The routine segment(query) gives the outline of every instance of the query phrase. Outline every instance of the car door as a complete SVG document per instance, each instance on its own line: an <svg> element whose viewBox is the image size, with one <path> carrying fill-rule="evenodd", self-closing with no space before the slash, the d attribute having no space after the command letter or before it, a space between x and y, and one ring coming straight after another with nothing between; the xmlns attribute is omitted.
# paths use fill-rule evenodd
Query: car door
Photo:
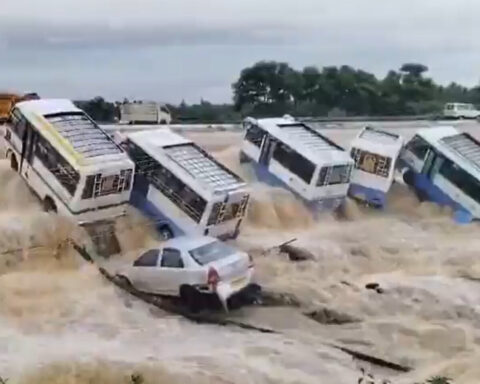
<svg viewBox="0 0 480 384"><path fill-rule="evenodd" d="M170 247L168 248L164 248L161 255L160 266L162 277L162 285L165 291L172 295L178 295L181 285L190 283L187 274L189 269L186 269L180 250Z"/></svg>
<svg viewBox="0 0 480 384"><path fill-rule="evenodd" d="M135 260L128 274L128 277L133 286L137 289L141 291L156 293L159 288L156 283L159 267L158 268L160 253L160 249L152 249L142 254L137 260Z"/></svg>

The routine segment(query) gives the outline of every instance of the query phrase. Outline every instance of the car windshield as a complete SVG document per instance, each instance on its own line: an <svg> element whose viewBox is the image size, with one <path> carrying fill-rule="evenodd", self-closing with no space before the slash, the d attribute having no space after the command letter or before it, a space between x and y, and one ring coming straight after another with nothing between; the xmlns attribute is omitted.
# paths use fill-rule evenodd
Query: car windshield
<svg viewBox="0 0 480 384"><path fill-rule="evenodd" d="M189 251L190 254L195 261L200 265L205 265L219 260L227 257L237 252L235 249L219 241L214 241Z"/></svg>

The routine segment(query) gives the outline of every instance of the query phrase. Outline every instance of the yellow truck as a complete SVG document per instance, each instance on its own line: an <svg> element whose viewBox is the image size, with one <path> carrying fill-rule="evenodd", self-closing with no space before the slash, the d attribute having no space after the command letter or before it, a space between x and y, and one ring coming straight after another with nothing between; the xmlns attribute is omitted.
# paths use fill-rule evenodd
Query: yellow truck
<svg viewBox="0 0 480 384"><path fill-rule="evenodd" d="M17 102L28 100L37 99L40 97L35 93L29 93L22 95L17 94L13 93L0 93L0 124L8 120L9 115L12 108Z"/></svg>

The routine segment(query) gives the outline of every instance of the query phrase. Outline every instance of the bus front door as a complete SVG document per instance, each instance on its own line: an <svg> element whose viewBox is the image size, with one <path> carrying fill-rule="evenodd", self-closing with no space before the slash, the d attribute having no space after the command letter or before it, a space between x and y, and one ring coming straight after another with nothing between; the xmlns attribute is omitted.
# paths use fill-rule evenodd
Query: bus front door
<svg viewBox="0 0 480 384"><path fill-rule="evenodd" d="M263 165L267 167L268 167L274 151L276 143L275 139L269 136L266 136L262 147L261 154L259 160L259 164Z"/></svg>
<svg viewBox="0 0 480 384"><path fill-rule="evenodd" d="M27 124L22 140L22 152L20 166L20 172L24 177L28 179L28 173L31 166L33 162L35 150L37 139L37 134L32 128L29 124Z"/></svg>
<svg viewBox="0 0 480 384"><path fill-rule="evenodd" d="M436 160L439 157L435 154L437 153L431 149L427 152L425 159L423 167L421 172L427 179L432 180L434 174L433 170L434 171Z"/></svg>

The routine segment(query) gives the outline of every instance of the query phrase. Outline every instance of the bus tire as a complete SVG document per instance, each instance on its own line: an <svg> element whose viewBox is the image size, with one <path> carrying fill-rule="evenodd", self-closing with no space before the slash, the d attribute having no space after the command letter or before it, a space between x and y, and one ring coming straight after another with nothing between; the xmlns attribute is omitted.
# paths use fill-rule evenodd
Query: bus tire
<svg viewBox="0 0 480 384"><path fill-rule="evenodd" d="M47 196L46 196L43 201L43 207L44 211L49 212L57 213L57 208L55 203L51 197Z"/></svg>
<svg viewBox="0 0 480 384"><path fill-rule="evenodd" d="M242 150L239 155L239 160L240 164L250 163L251 161L251 160Z"/></svg>
<svg viewBox="0 0 480 384"><path fill-rule="evenodd" d="M10 159L10 166L13 171L18 172L19 169L17 160L15 155L12 152Z"/></svg>
<svg viewBox="0 0 480 384"><path fill-rule="evenodd" d="M198 290L193 287L189 285L182 285L179 292L181 301L190 312L194 313L198 313L203 307L203 299L202 295Z"/></svg>
<svg viewBox="0 0 480 384"><path fill-rule="evenodd" d="M170 227L166 224L164 224L160 226L159 225L158 230L163 240L167 241L168 240L173 238L174 236L173 232Z"/></svg>

